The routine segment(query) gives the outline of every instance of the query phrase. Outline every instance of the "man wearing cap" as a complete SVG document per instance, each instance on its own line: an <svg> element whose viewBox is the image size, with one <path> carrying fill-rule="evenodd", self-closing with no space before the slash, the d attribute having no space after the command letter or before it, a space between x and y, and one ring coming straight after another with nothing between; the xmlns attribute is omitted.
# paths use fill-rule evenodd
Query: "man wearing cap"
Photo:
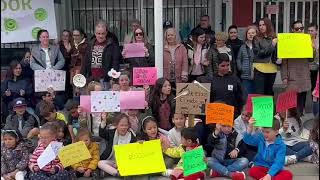
<svg viewBox="0 0 320 180"><path fill-rule="evenodd" d="M13 102L13 109L14 113L9 115L6 119L6 121L5 125L3 129L10 130L15 130L20 132L24 139L25 138L30 138L34 137L34 136L38 130L39 129L34 127L35 123L35 118L30 114L26 111L27 106L26 102L24 98L16 98Z"/></svg>

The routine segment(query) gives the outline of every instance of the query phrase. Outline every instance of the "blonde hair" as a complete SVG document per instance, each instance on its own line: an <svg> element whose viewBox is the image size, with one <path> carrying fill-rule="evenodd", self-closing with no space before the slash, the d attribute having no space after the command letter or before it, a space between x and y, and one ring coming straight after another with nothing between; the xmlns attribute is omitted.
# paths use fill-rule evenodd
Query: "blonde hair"
<svg viewBox="0 0 320 180"><path fill-rule="evenodd" d="M244 36L245 41L249 40L247 38L247 34L249 30L254 29L256 32L256 36L258 33L258 28L256 26L253 25L249 26L248 26L245 32L245 38Z"/></svg>
<svg viewBox="0 0 320 180"><path fill-rule="evenodd" d="M177 44L179 44L180 40L178 36L177 37L177 32L175 28L172 27L172 28L165 29L167 30L164 32L164 41L163 41L165 45L168 45L167 38L168 31L172 30L175 34L176 45Z"/></svg>
<svg viewBox="0 0 320 180"><path fill-rule="evenodd" d="M87 88L87 93L89 94L93 91L95 90L95 86L102 86L101 83L100 83L96 81L92 81L88 83Z"/></svg>
<svg viewBox="0 0 320 180"><path fill-rule="evenodd" d="M220 39L226 42L228 38L227 34L224 32L217 32L215 35L215 39Z"/></svg>
<svg viewBox="0 0 320 180"><path fill-rule="evenodd" d="M77 142L81 140L79 139L84 136L88 136L92 141L92 136L90 131L86 128L82 128L77 132L76 139Z"/></svg>

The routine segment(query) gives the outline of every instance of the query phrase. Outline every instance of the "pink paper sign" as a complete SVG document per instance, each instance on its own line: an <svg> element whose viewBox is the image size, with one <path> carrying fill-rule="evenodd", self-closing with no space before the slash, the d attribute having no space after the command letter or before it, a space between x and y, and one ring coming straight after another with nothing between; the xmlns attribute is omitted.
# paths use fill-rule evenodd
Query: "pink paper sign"
<svg viewBox="0 0 320 180"><path fill-rule="evenodd" d="M133 85L154 85L157 79L157 68L155 67L148 67L146 68L133 68Z"/></svg>
<svg viewBox="0 0 320 180"><path fill-rule="evenodd" d="M124 58L139 57L145 57L144 44L145 43L130 43L128 44L124 44L125 54L126 57Z"/></svg>
<svg viewBox="0 0 320 180"><path fill-rule="evenodd" d="M90 95L81 95L80 98L80 107L82 107L83 112L89 112L90 114L91 110L91 99Z"/></svg>
<svg viewBox="0 0 320 180"><path fill-rule="evenodd" d="M248 112L252 113L253 112L252 99L254 97L260 96L264 96L265 95L257 94L248 94L246 105L246 112Z"/></svg>
<svg viewBox="0 0 320 180"><path fill-rule="evenodd" d="M121 91L120 94L120 109L145 109L145 92L143 91Z"/></svg>

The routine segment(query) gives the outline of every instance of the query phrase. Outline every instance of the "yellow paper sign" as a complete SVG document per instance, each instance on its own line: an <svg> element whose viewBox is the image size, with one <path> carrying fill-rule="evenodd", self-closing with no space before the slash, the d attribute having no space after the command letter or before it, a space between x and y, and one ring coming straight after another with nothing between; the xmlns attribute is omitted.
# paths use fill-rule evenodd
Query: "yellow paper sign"
<svg viewBox="0 0 320 180"><path fill-rule="evenodd" d="M232 106L220 103L208 103L206 109L206 123L209 124L213 123L217 123L225 125L233 126L234 116L234 107Z"/></svg>
<svg viewBox="0 0 320 180"><path fill-rule="evenodd" d="M160 140L154 140L148 141L142 143L132 143L124 145L115 145L114 147L117 166L121 176L139 175L146 174L164 172L166 168L164 161L161 147Z"/></svg>
<svg viewBox="0 0 320 180"><path fill-rule="evenodd" d="M297 33L279 33L278 36L278 48L277 50L278 58L313 58L313 51L311 37L309 34Z"/></svg>
<svg viewBox="0 0 320 180"><path fill-rule="evenodd" d="M91 158L90 152L83 141L78 141L80 142L75 143L62 147L59 151L58 156L61 162L64 167L68 167L69 166L80 162L87 159Z"/></svg>

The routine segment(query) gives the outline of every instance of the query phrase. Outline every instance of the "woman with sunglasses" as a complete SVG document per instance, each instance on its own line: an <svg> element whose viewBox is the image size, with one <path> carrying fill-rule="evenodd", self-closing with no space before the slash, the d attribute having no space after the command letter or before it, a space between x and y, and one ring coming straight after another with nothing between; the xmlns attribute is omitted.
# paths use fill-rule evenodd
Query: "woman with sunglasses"
<svg viewBox="0 0 320 180"><path fill-rule="evenodd" d="M282 59L281 74L283 84L286 90L287 91L292 90L297 91L297 106L298 116L302 116L305 108L307 91L311 90L310 68L309 64L312 60L313 59L303 58L292 58L290 59ZM295 21L291 26L293 34L294 33L304 33L304 29L303 25L301 21Z"/></svg>
<svg viewBox="0 0 320 180"><path fill-rule="evenodd" d="M129 69L132 75L132 72L133 68L138 67L153 67L154 65L154 59L151 52L152 47L151 44L149 44L145 33L143 28L141 26L137 28L136 28L134 32L134 37L132 41L129 43L143 43L144 45L144 57L128 57L126 52L129 51L125 48L123 49L122 54L123 57L125 62L129 64Z"/></svg>
<svg viewBox="0 0 320 180"><path fill-rule="evenodd" d="M257 35L254 40L253 46L254 58L253 64L254 70L254 79L255 93L258 94L272 95L274 94L273 90L273 86L275 79L277 71L277 66L275 65L276 59L276 50L277 40L271 20L268 18L264 18L259 21L259 31Z"/></svg>

